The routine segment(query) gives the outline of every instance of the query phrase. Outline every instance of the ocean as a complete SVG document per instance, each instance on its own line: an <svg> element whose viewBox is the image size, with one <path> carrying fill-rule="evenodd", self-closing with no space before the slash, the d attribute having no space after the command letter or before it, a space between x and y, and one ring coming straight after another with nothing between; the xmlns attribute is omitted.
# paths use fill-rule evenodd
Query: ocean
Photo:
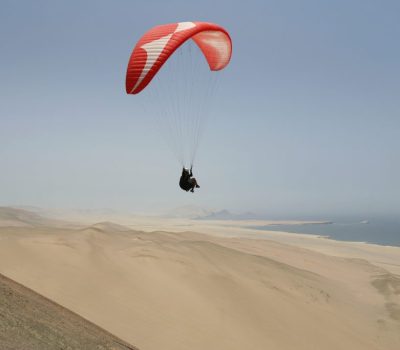
<svg viewBox="0 0 400 350"><path fill-rule="evenodd" d="M308 224L286 225L272 225L256 227L257 229L271 231L281 231L293 233L299 233L323 236L336 240L347 241L364 242L392 246L400 246L400 219L393 218L377 219L373 219L360 221L340 220L335 220L330 223L320 224Z"/></svg>

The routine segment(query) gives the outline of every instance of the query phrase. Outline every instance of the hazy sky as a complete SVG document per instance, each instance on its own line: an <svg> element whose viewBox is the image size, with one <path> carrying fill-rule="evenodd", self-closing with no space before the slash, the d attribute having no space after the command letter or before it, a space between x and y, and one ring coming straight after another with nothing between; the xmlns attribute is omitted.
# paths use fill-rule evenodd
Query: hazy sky
<svg viewBox="0 0 400 350"><path fill-rule="evenodd" d="M112 208L136 211L149 211L188 204L239 211L256 211L272 215L370 213L400 213L400 1L341 0L331 1L98 1L30 1L0 0L0 205L33 205L47 207ZM152 124L138 109L134 97L125 94L126 65L134 44L146 30L157 24L201 20L219 23L230 32L234 46L232 61L220 82L219 101L213 111L217 118L208 128L198 155L196 175L202 187L196 194L186 193L178 188L179 164L160 139Z"/></svg>

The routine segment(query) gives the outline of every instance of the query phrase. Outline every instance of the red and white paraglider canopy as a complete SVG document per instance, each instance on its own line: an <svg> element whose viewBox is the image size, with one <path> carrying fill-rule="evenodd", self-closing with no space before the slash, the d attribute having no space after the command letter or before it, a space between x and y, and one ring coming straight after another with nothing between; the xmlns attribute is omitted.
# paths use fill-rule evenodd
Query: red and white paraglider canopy
<svg viewBox="0 0 400 350"><path fill-rule="evenodd" d="M170 56L184 43L191 38L195 42L205 56L211 70L215 71L220 70L227 66L230 60L232 51L232 43L228 32L223 28L213 23L201 22L180 22L171 24L157 26L145 33L136 45L131 55L128 65L126 77L126 92L129 94L136 94L143 90L150 82Z"/></svg>

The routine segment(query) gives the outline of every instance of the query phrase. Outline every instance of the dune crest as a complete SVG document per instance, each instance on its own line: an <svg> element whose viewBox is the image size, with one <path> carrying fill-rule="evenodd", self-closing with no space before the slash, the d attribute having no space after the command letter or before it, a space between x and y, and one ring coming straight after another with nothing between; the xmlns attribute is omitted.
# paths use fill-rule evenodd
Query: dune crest
<svg viewBox="0 0 400 350"><path fill-rule="evenodd" d="M101 232L125 232L132 231L129 227L111 222L107 221L103 221L105 222L100 222L84 228L83 231L86 230L95 230Z"/></svg>

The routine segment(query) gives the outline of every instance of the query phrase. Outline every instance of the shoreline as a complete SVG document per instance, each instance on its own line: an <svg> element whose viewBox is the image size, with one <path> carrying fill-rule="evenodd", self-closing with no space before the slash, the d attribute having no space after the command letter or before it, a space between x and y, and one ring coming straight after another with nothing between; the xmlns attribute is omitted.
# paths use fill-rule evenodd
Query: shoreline
<svg viewBox="0 0 400 350"><path fill-rule="evenodd" d="M255 228L261 232L266 231L287 232L297 234L309 234L314 236L318 236L338 241L364 243L385 246L400 247L400 222L388 220L377 219L370 223L338 221L326 222L305 222L297 224L278 224L256 225L249 226L249 228Z"/></svg>

